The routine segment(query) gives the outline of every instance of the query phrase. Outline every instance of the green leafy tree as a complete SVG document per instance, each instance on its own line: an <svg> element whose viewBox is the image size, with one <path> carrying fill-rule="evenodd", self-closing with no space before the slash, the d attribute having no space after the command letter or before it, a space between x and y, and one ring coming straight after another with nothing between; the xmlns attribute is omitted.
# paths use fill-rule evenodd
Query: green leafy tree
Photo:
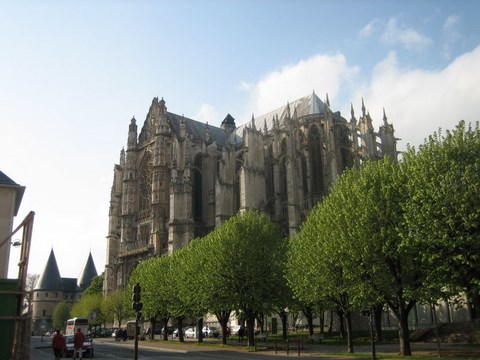
<svg viewBox="0 0 480 360"><path fill-rule="evenodd" d="M227 338L227 326L231 313L234 308L234 301L235 294L225 289L224 276L227 260L223 258L218 249L218 233L214 231L203 238L196 240L189 245L192 253L192 264L196 270L194 276L190 279L196 284L192 284L195 288L197 292L195 299L201 307L196 308L198 313L205 312L209 312L215 314L219 322L222 329L222 343L226 344ZM231 260L229 265L232 266Z"/></svg>
<svg viewBox="0 0 480 360"><path fill-rule="evenodd" d="M104 315L102 311L103 303L103 298L101 293L98 294L83 295L79 302L74 304L71 310L71 317L85 317L90 319L90 325L100 325L105 322ZM96 318L90 318L90 315L94 313Z"/></svg>
<svg viewBox="0 0 480 360"><path fill-rule="evenodd" d="M237 309L244 314L247 324L247 333L249 346L254 344L254 324L256 316L274 305L280 294L280 290L284 284L284 266L286 254L286 241L279 227L272 222L266 215L255 211L246 211L231 218L209 235L208 240L210 255L206 261L207 267L205 276L209 276L207 283L211 285L211 290L216 291L217 300L210 302L208 308L215 313L232 309Z"/></svg>
<svg viewBox="0 0 480 360"><path fill-rule="evenodd" d="M93 278L92 279L89 286L85 290L83 293L84 295L101 294L102 294L103 288L104 277L104 273L102 273L102 274Z"/></svg>
<svg viewBox="0 0 480 360"><path fill-rule="evenodd" d="M304 296L308 296L306 291L309 287L307 275L302 276L302 271L309 273L311 282L318 285L311 289L311 295L319 299L326 296L347 314L353 309L372 308L379 303L386 303L399 321L400 354L411 355L408 326L408 314L418 300L426 298L428 292L424 285L425 269L417 265L418 253L406 245L402 232L405 227L403 205L407 196L404 173L399 170L399 165L388 158L377 161L368 161L359 169L348 170L341 176L328 196L311 213L299 235L299 239L293 242L292 257L289 268L293 273L290 283L299 276L297 288ZM301 256L305 256L305 264L301 264Z"/></svg>
<svg viewBox="0 0 480 360"><path fill-rule="evenodd" d="M302 303L326 303L328 307L334 309L339 316L340 334L343 334L343 319L345 314L347 329L347 347L349 352L353 352L353 338L351 314L354 307L351 294L354 282L346 278L340 252L335 251L335 245L319 221L328 211L324 203L313 210L304 224L300 233L291 239L287 265L287 280L295 293L295 297Z"/></svg>
<svg viewBox="0 0 480 360"><path fill-rule="evenodd" d="M152 333L157 319L163 320L164 330L163 332L164 340L168 340L167 326L170 315L169 310L172 306L172 295L168 277L170 273L171 260L171 256L159 256L150 258L139 263L132 273L129 279L129 290L125 292L127 298L131 299L132 294L131 290L136 283L139 283L141 287L141 293L143 306L142 311L144 317L150 319L151 323Z"/></svg>
<svg viewBox="0 0 480 360"><path fill-rule="evenodd" d="M107 295L104 299L102 306L102 313L106 316L107 320L112 322L117 319L118 323L118 326L121 327L122 321L126 319L130 312L128 307L131 303L127 303L126 298L125 291L121 290L115 290Z"/></svg>
<svg viewBox="0 0 480 360"><path fill-rule="evenodd" d="M467 297L472 320L480 318L480 175L480 130L478 122L474 128L461 121L453 131L447 131L444 136L440 130L428 138L418 151L410 147L404 155L403 168L406 174L409 197L405 205L405 216L408 226L404 234L409 240L407 245L419 253L422 265L430 269L430 274L426 281L432 287L448 289L455 293L464 292Z"/></svg>
<svg viewBox="0 0 480 360"><path fill-rule="evenodd" d="M63 301L62 301L57 304L57 305L54 310L52 316L52 323L55 328L64 328L66 322L70 317L70 315L71 305L70 305Z"/></svg>

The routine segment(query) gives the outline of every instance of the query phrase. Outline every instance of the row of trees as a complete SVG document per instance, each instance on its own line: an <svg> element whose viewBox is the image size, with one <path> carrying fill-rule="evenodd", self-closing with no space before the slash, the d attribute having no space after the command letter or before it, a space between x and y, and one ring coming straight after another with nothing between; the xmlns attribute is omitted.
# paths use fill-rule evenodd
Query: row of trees
<svg viewBox="0 0 480 360"><path fill-rule="evenodd" d="M288 290L284 278L287 242L280 229L266 215L253 211L247 211L233 217L203 238L194 240L187 246L177 251L171 256L154 257L140 263L132 273L129 281L130 287L139 282L142 287L143 316L152 322L152 328L158 319L162 320L165 327L169 319L176 319L181 330L184 317L199 319L198 330L202 327L202 319L207 313L215 314L222 328L223 342L226 343L226 328L232 312L236 311L238 316L245 320L247 325L247 336L249 344L254 344L254 322L261 314L282 311L288 304L289 295L285 294ZM183 341L183 333L179 331L180 341ZM165 340L168 332L164 331Z"/></svg>
<svg viewBox="0 0 480 360"><path fill-rule="evenodd" d="M367 161L361 168L348 170L338 179L328 196L312 210L296 236L286 240L279 228L265 215L252 211L247 211L232 218L203 238L193 240L189 245L169 256L151 258L140 263L130 275L129 290L136 282L142 285L143 316L154 324L159 319L166 325L169 319L176 319L180 328L185 317L201 319L209 312L216 315L222 327L225 342L226 326L232 312L246 321L249 344L253 344L255 318L263 326L264 314L277 313L282 318L286 335L286 309L304 311L312 333L312 318L319 309L335 311L346 325L349 352L353 352L351 313L368 309L379 314L385 303L399 320L400 354L411 355L408 333L408 314L416 303L434 304L440 299L451 299L460 294L466 294L473 319L479 317L480 305L480 238L480 127L466 127L462 121L454 131L434 133L419 149L409 148L398 163L388 158L378 161ZM128 302L131 292L125 291Z"/></svg>
<svg viewBox="0 0 480 360"><path fill-rule="evenodd" d="M329 195L310 213L299 234L291 240L288 261L287 279L297 299L311 302L325 299L345 313L347 326L349 351L353 351L351 332L351 312L387 304L399 322L400 353L404 355L411 355L408 331L408 314L416 303L434 304L440 299L451 299L459 294L466 294L473 318L478 318L480 307L480 181L480 133L478 125L473 129L461 122L454 131L442 136L441 131L432 135L419 149L409 148L402 161L397 163L388 158L378 161L367 162L360 168L346 171L337 182Z"/></svg>

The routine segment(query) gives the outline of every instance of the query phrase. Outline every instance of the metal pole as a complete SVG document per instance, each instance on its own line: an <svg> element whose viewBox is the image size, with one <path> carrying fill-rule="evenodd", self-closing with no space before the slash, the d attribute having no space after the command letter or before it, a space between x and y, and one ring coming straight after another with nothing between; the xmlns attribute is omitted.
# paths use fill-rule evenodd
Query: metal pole
<svg viewBox="0 0 480 360"><path fill-rule="evenodd" d="M136 315L135 326L134 348L134 360L138 360L138 312Z"/></svg>
<svg viewBox="0 0 480 360"><path fill-rule="evenodd" d="M374 312L373 308L371 309L370 310L370 330L371 340L372 356L372 360L376 360L375 338L374 327Z"/></svg>
<svg viewBox="0 0 480 360"><path fill-rule="evenodd" d="M433 317L435 328L435 333L437 348L437 352L439 359L441 356L441 350L438 325L436 313L435 304L431 304L431 306Z"/></svg>

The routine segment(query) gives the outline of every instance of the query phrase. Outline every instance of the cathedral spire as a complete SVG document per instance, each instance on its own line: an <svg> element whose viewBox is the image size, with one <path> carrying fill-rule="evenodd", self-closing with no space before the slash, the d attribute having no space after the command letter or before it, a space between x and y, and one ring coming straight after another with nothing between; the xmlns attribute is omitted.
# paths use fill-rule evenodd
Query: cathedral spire
<svg viewBox="0 0 480 360"><path fill-rule="evenodd" d="M386 115L385 108L383 108L383 119L384 125L388 125L387 120L388 119Z"/></svg>
<svg viewBox="0 0 480 360"><path fill-rule="evenodd" d="M94 277L98 276L98 274L95 266L94 263L91 252L89 252L89 257L88 255L87 261L84 268L77 281L77 286L80 288L84 290L89 286L91 282Z"/></svg>
<svg viewBox="0 0 480 360"><path fill-rule="evenodd" d="M351 102L351 120L354 120L355 118L353 105Z"/></svg>
<svg viewBox="0 0 480 360"><path fill-rule="evenodd" d="M326 104L329 108L330 107L330 103L328 93L326 93Z"/></svg>
<svg viewBox="0 0 480 360"><path fill-rule="evenodd" d="M364 100L362 96L362 117L365 117L366 113L366 109L364 104Z"/></svg>
<svg viewBox="0 0 480 360"><path fill-rule="evenodd" d="M120 165L123 169L125 165L125 151L123 146L122 149L120 153Z"/></svg>
<svg viewBox="0 0 480 360"><path fill-rule="evenodd" d="M35 286L34 290L62 290L62 281L54 253L53 248L52 248L46 265Z"/></svg>
<svg viewBox="0 0 480 360"><path fill-rule="evenodd" d="M127 144L127 150L132 149L130 148L135 148L137 144L137 128L135 116L133 116L131 120L131 122L129 126L129 130Z"/></svg>
<svg viewBox="0 0 480 360"><path fill-rule="evenodd" d="M290 106L289 102L287 102L286 109L286 118L290 118L291 116L290 110Z"/></svg>
<svg viewBox="0 0 480 360"><path fill-rule="evenodd" d="M167 110L167 108L166 108L164 99L163 96L159 102L159 109L161 114L165 114ZM158 101L158 96L157 99Z"/></svg>
<svg viewBox="0 0 480 360"><path fill-rule="evenodd" d="M251 123L252 129L256 130L255 122L255 118L253 112L252 114Z"/></svg>

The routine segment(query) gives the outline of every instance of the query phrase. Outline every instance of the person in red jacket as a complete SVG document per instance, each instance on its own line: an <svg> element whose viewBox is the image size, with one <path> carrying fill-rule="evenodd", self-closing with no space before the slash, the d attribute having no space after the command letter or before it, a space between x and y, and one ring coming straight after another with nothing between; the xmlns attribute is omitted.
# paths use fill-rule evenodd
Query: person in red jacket
<svg viewBox="0 0 480 360"><path fill-rule="evenodd" d="M77 356L77 352L79 356L79 359L82 359L82 352L83 346L85 339L85 335L82 333L81 328L78 328L76 333L75 333L73 338L74 348L74 354L73 356L76 360Z"/></svg>
<svg viewBox="0 0 480 360"><path fill-rule="evenodd" d="M55 334L52 339L52 346L56 360L58 360L62 357L62 353L64 349L66 346L65 339L62 334L61 334L59 329L57 329Z"/></svg>

